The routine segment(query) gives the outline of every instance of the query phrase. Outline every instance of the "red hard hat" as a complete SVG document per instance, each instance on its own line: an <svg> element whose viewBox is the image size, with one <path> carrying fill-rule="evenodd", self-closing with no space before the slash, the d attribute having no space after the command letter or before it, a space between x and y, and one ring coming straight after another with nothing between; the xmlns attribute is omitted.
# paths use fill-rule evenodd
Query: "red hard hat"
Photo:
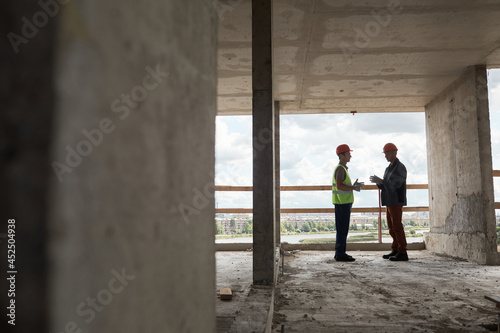
<svg viewBox="0 0 500 333"><path fill-rule="evenodd" d="M392 143L387 143L383 148L383 153L385 153L389 151L396 150L397 152L398 148Z"/></svg>
<svg viewBox="0 0 500 333"><path fill-rule="evenodd" d="M343 145L339 145L336 149L336 154L338 155L345 152L350 151L352 151L347 144L341 144Z"/></svg>

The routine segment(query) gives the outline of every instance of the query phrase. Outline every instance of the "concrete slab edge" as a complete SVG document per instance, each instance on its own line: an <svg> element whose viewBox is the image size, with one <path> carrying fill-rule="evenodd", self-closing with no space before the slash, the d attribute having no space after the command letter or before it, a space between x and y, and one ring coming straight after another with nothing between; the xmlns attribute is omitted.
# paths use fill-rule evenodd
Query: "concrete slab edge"
<svg viewBox="0 0 500 333"><path fill-rule="evenodd" d="M347 251L384 251L391 250L391 244L387 243L347 243ZM334 244L296 244L282 243L282 246L285 251L299 250L322 251L334 251ZM251 251L253 247L253 243L216 243L216 251ZM425 242L420 242L418 243L409 243L407 248L410 250L426 250Z"/></svg>
<svg viewBox="0 0 500 333"><path fill-rule="evenodd" d="M496 253L488 253L486 256L486 265L495 266L500 266L500 253L498 252Z"/></svg>
<svg viewBox="0 0 500 333"><path fill-rule="evenodd" d="M266 326L264 333L270 333L272 332L272 328L274 313L274 306L275 290L276 284L273 284L272 289L270 304Z"/></svg>
<svg viewBox="0 0 500 333"><path fill-rule="evenodd" d="M267 333L271 333L274 314L274 307L275 289L278 281L279 269L281 263L280 248L276 246L275 253L275 276L272 284L268 286L260 285L252 285L238 316L232 325L229 331L231 333L246 333L250 332ZM238 247L244 250L252 247L252 244L245 244L249 246L244 246ZM234 250L225 250L228 251L236 251ZM226 244L229 245L236 245L234 244Z"/></svg>
<svg viewBox="0 0 500 333"><path fill-rule="evenodd" d="M216 251L252 251L253 247L253 243L216 243Z"/></svg>
<svg viewBox="0 0 500 333"><path fill-rule="evenodd" d="M272 318L274 306L274 286L266 286L252 285L238 315L235 319L229 330L229 333L245 333L252 332L263 333L268 332L267 328L270 316Z"/></svg>
<svg viewBox="0 0 500 333"><path fill-rule="evenodd" d="M493 266L500 265L500 255L498 251L492 251L488 245L489 240L487 238L483 233L456 233L452 234L438 233L427 233L425 236L425 241L429 251L439 255L443 255L475 262L482 265L491 265Z"/></svg>

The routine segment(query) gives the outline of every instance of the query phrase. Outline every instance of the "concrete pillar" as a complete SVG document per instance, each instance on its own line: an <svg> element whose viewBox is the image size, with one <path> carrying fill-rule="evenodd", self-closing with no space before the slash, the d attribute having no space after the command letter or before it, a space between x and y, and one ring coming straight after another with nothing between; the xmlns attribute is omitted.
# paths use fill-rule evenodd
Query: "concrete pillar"
<svg viewBox="0 0 500 333"><path fill-rule="evenodd" d="M280 205L280 105L279 101L275 101L274 106L274 129L275 133L274 137L275 161L275 237L275 241L276 245L281 243Z"/></svg>
<svg viewBox="0 0 500 333"><path fill-rule="evenodd" d="M56 29L56 20L45 20L37 13L38 25L31 30L26 26L33 23L33 16L42 9L36 1L21 0L3 3L0 12L1 31L0 46L0 68L2 68L0 78L0 218L0 332L49 332L48 322L47 287L47 258L46 254L48 201L47 196L48 178L51 171L49 154L52 135L51 130L55 107L54 76L54 56ZM15 248L15 261L8 262L8 247L9 241ZM16 232L8 237L8 225L15 226L9 230ZM13 274L15 279L8 280ZM11 301L15 302L12 310ZM6 271L18 272L12 274ZM13 219L13 223L7 223Z"/></svg>
<svg viewBox="0 0 500 333"><path fill-rule="evenodd" d="M275 185L274 178L275 174L274 163L274 122L272 84L272 0L252 0L252 52L253 128L253 280L255 284L270 284L274 281L275 239Z"/></svg>
<svg viewBox="0 0 500 333"><path fill-rule="evenodd" d="M58 18L61 23L56 65L58 96L50 184L52 188L49 236L50 276L49 283L50 332L164 332L215 332L214 179L214 155L216 96L216 36L217 16L214 2L207 0L185 0L131 2L90 0L85 2L73 1L62 7Z"/></svg>
<svg viewBox="0 0 500 333"><path fill-rule="evenodd" d="M426 239L426 247L433 252L475 261L481 263L489 264L499 263L496 242L494 201L488 96L486 70L485 66L473 66L430 103L426 107L426 119L429 183L430 221L431 230Z"/></svg>

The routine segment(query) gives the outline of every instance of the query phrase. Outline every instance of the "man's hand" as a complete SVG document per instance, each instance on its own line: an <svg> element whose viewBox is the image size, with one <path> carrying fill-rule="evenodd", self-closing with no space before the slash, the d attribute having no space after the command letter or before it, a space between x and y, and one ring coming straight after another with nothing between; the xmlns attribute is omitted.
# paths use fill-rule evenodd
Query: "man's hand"
<svg viewBox="0 0 500 333"><path fill-rule="evenodd" d="M381 185L383 184L383 180L379 177L375 175L371 176L370 177L370 181L373 183L377 183L375 184Z"/></svg>
<svg viewBox="0 0 500 333"><path fill-rule="evenodd" d="M357 178L353 185L356 186L358 185L362 187L365 185L364 182L358 182L358 180Z"/></svg>
<svg viewBox="0 0 500 333"><path fill-rule="evenodd" d="M358 182L358 180L357 178L353 185L355 189L354 190L358 192L360 192L360 189L364 186L364 182Z"/></svg>

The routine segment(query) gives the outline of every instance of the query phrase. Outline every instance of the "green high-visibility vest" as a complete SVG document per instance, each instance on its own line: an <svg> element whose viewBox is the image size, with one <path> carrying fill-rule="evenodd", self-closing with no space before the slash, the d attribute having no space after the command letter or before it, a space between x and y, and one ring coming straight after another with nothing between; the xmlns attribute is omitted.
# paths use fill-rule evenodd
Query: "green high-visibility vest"
<svg viewBox="0 0 500 333"><path fill-rule="evenodd" d="M335 204L342 204L353 203L354 201L354 196L353 191L343 191L339 190L336 186L335 173L337 169L339 166L343 168L345 168L344 169L346 173L346 177L342 184L351 185L352 185L350 177L347 170L342 164L338 164L334 171L333 175L332 186L332 203Z"/></svg>

